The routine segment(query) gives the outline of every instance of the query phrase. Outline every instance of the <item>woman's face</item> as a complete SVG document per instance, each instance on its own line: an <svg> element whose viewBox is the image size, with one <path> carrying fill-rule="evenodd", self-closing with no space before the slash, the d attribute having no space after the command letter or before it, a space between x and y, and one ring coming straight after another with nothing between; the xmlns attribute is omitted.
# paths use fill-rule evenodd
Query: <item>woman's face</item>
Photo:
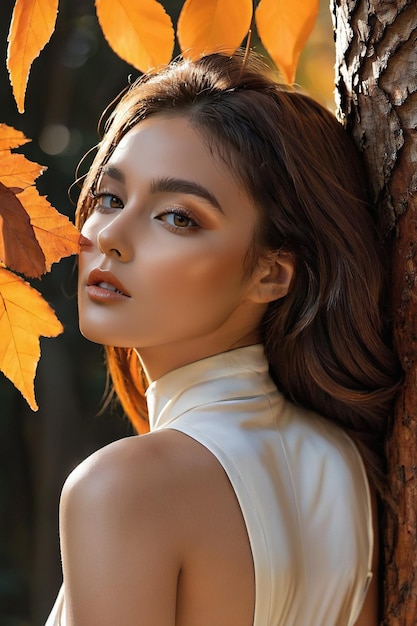
<svg viewBox="0 0 417 626"><path fill-rule="evenodd" d="M257 214L253 203L222 162L212 154L186 118L155 116L141 122L124 136L106 165L97 184L95 208L83 227L82 234L87 240L82 247L79 266L79 311L81 332L90 340L107 345L137 348L150 378L155 378L179 366L218 352L257 341L259 325L266 305L256 300L255 276L248 276L245 270L245 256L251 245Z"/></svg>

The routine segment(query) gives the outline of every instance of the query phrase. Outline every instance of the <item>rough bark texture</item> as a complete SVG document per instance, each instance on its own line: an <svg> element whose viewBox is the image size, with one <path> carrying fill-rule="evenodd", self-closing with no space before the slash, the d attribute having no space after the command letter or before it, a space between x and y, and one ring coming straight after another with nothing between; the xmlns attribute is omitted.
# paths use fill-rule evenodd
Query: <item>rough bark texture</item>
<svg viewBox="0 0 417 626"><path fill-rule="evenodd" d="M405 385L396 407L393 428L388 445L389 475L394 508L387 516L384 539L385 549L385 592L384 625L389 626L416 626L417 622L417 336L417 20L417 0L332 0L331 7L336 33L336 97L339 110L338 114L352 134L363 153L371 184L371 188L381 217L381 227L390 260L392 279L392 302L394 322L394 338L405 373Z"/></svg>

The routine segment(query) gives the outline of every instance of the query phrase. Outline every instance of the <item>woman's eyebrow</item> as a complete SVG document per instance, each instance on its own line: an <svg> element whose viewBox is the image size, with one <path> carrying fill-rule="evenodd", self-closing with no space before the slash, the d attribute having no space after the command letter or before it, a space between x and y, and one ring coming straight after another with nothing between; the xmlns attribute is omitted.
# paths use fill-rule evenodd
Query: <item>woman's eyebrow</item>
<svg viewBox="0 0 417 626"><path fill-rule="evenodd" d="M106 165L101 168L101 175L104 176L108 176L121 183L125 183L125 177L122 171L117 168L110 165Z"/></svg>
<svg viewBox="0 0 417 626"><path fill-rule="evenodd" d="M203 186L196 182L184 179L172 177L162 177L151 182L151 193L166 192L174 192L192 195L199 197L208 202L219 211L224 214L224 212L219 202L211 192Z"/></svg>

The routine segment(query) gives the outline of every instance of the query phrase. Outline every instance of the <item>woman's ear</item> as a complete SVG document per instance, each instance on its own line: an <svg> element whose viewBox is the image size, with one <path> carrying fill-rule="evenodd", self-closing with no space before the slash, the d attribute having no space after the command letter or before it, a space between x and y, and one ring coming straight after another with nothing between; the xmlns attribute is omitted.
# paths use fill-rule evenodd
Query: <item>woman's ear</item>
<svg viewBox="0 0 417 626"><path fill-rule="evenodd" d="M273 252L260 259L257 267L254 272L251 293L251 301L265 304L279 299L285 296L289 292L294 274L294 261L293 257L290 253L282 252Z"/></svg>

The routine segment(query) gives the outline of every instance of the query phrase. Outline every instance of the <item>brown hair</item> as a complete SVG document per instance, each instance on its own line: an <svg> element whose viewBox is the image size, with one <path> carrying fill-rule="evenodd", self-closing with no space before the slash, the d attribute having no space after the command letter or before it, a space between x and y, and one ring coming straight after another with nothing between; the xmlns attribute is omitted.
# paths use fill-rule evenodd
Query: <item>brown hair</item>
<svg viewBox="0 0 417 626"><path fill-rule="evenodd" d="M85 180L78 207L78 223L81 227L92 208L91 192L100 170L124 134L133 126L148 116L160 113L186 116L214 152L226 162L232 175L240 180L258 208L260 216L251 254L253 259L264 251L281 249L292 255L295 263L295 277L288 296L270 304L262 324L262 337L272 376L280 390L291 400L314 410L343 427L358 444L371 476L377 485L381 476L381 445L398 377L397 360L385 342L380 310L383 279L376 230L363 179L362 167L356 149L344 130L331 113L307 96L276 83L254 53L244 64L241 53L231 56L212 54L195 61L176 61L157 74L144 76L131 86L121 98L107 124L105 134L92 167ZM108 364L115 388L124 408L139 432L147 431L146 410L143 399L144 388L137 357L133 349L106 347Z"/></svg>

